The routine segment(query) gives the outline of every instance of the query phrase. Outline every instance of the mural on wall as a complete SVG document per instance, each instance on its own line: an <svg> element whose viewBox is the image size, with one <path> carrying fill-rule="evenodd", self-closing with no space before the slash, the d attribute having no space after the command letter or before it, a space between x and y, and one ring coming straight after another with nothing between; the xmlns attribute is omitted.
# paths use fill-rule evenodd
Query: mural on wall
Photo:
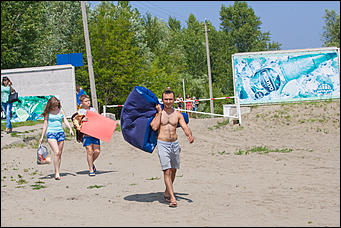
<svg viewBox="0 0 341 228"><path fill-rule="evenodd" d="M42 120L44 119L41 115L43 112L48 101L53 95L49 95L51 96L27 96L19 97L19 101L13 103L12 113L13 115L11 122L19 122L31 120Z"/></svg>
<svg viewBox="0 0 341 228"><path fill-rule="evenodd" d="M241 54L233 55L233 66L234 76L235 96L239 96L240 100L240 104L247 104L274 103L292 101L340 98L339 71L339 58L337 49L330 50L308 51L302 51L282 53L278 52L253 54Z"/></svg>

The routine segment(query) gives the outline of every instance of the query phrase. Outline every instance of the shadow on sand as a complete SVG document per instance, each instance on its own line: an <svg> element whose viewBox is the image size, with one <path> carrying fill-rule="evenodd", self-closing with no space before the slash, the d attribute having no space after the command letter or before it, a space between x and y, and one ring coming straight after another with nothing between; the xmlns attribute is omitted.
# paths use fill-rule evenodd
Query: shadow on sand
<svg viewBox="0 0 341 228"><path fill-rule="evenodd" d="M118 171L105 171L97 170L96 173L96 175L98 175L106 173L116 172ZM88 175L89 174L89 170L83 170L85 171L80 171L76 172L76 174L83 175Z"/></svg>
<svg viewBox="0 0 341 228"><path fill-rule="evenodd" d="M83 171L79 171L75 173L77 174L66 172L61 172L60 175L62 177L71 175L70 176L84 175L88 175L89 174L89 170L85 170ZM54 179L54 173L50 174L49 174L43 177L38 178L40 179ZM100 175L105 173L116 172L118 171L103 171L97 170L96 173L96 175Z"/></svg>
<svg viewBox="0 0 341 228"><path fill-rule="evenodd" d="M49 174L43 177L38 178L40 179L54 179L54 173L50 174ZM61 173L60 174L61 178L62 177L70 175L71 176L77 176L75 174L67 172L63 172Z"/></svg>
<svg viewBox="0 0 341 228"><path fill-rule="evenodd" d="M124 197L124 199L129 201L144 202L152 202L157 201L164 204L169 204L169 202L166 202L164 199L164 193L162 192L153 192L155 193L136 194L131 195ZM182 196L186 196L189 194L185 193L174 193L175 196L177 201L185 200L190 203L194 202L190 199Z"/></svg>

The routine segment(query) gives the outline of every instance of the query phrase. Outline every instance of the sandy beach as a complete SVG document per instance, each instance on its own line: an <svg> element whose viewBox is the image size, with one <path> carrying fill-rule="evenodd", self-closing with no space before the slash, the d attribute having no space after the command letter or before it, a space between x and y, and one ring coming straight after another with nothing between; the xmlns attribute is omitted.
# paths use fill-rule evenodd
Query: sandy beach
<svg viewBox="0 0 341 228"><path fill-rule="evenodd" d="M41 134L42 124L13 128L17 135L13 136L1 131L1 227L24 226L137 226L141 227L172 226L257 226L287 226L336 227L340 226L340 100L334 101L253 107L250 113L243 114L241 126L232 123L224 124L227 118L190 119L189 125L195 139L194 144L189 144L181 128L177 129L181 148L181 164L176 176L174 187L178 208L170 208L163 198L164 185L162 173L156 149L152 154L140 150L132 146L125 141L120 131L115 131L110 143L101 141L101 154L96 161L97 173L95 177L89 177L85 149L74 138L65 142L61 166L61 181L56 181L53 177L54 172L53 164L43 165L36 165L36 149L28 146L28 140ZM45 140L45 145L51 150Z"/></svg>

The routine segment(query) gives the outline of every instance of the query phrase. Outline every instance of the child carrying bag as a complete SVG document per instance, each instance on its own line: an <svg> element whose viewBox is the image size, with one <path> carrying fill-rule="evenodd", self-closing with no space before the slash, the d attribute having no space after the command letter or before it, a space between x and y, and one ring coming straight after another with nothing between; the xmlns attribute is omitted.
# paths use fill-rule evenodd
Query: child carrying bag
<svg viewBox="0 0 341 228"><path fill-rule="evenodd" d="M45 164L50 164L51 162L51 158L49 153L47 147L43 146L45 145L40 144L38 147L37 152L37 163L38 165Z"/></svg>

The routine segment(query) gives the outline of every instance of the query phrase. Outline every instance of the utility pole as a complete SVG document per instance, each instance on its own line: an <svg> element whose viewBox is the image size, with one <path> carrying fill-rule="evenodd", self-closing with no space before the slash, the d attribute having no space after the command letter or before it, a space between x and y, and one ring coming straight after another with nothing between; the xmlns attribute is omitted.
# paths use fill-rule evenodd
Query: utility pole
<svg viewBox="0 0 341 228"><path fill-rule="evenodd" d="M90 44L89 37L87 20L85 4L84 1L81 1L81 5L83 22L84 34L86 46L87 58L89 74L90 84L91 94L93 107L99 112L97 101L96 89L95 84L93 68L92 61L91 49Z"/></svg>
<svg viewBox="0 0 341 228"><path fill-rule="evenodd" d="M215 112L214 111L213 102L212 97L213 99L212 86L211 76L210 61L209 48L208 41L207 28L206 21L206 17L205 19L205 32L206 44L207 60L208 69L209 85L210 101L210 109L212 114ZM213 115L210 117L213 118L214 118Z"/></svg>

